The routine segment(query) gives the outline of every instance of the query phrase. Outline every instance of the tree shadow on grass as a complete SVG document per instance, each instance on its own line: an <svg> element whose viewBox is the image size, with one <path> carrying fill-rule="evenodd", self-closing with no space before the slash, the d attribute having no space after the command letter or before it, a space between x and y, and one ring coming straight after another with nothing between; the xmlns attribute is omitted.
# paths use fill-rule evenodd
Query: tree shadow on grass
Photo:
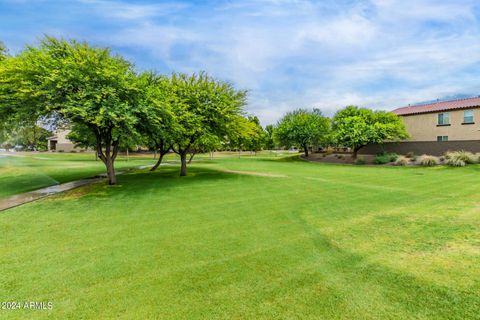
<svg viewBox="0 0 480 320"><path fill-rule="evenodd" d="M123 191L134 192L144 192L148 190L160 189L165 190L173 188L180 188L184 189L190 187L194 187L198 185L210 185L210 183L217 183L221 181L232 180L259 178L259 177L228 172L224 172L210 168L200 167L189 167L188 175L183 177L179 176L179 168L175 166L165 166L159 168L157 171L151 172L147 169L130 173L124 175L118 176L118 186L109 186L104 183L104 188L111 189L113 194L115 189L121 187Z"/></svg>

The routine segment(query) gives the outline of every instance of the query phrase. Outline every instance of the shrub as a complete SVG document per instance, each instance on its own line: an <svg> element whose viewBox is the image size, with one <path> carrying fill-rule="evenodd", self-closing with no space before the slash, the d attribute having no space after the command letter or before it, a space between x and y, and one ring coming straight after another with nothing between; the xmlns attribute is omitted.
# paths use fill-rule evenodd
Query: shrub
<svg viewBox="0 0 480 320"><path fill-rule="evenodd" d="M409 161L409 159L407 157L401 156L399 157L398 157L394 164L398 166L404 166L408 165Z"/></svg>
<svg viewBox="0 0 480 320"><path fill-rule="evenodd" d="M459 167L463 167L467 164L464 161L458 158L451 158L447 160L447 164L450 166Z"/></svg>
<svg viewBox="0 0 480 320"><path fill-rule="evenodd" d="M440 162L444 162L445 161L445 157L444 156L440 156L439 159Z"/></svg>
<svg viewBox="0 0 480 320"><path fill-rule="evenodd" d="M62 153L65 151L63 150L57 150L57 152Z"/></svg>
<svg viewBox="0 0 480 320"><path fill-rule="evenodd" d="M407 158L416 158L415 154L413 153L415 152L409 152L404 156Z"/></svg>
<svg viewBox="0 0 480 320"><path fill-rule="evenodd" d="M355 162L356 165L364 165L366 164L366 160L362 157L358 158L357 158Z"/></svg>
<svg viewBox="0 0 480 320"><path fill-rule="evenodd" d="M337 158L342 160L345 159L345 156L341 154L337 156Z"/></svg>
<svg viewBox="0 0 480 320"><path fill-rule="evenodd" d="M438 164L438 160L436 157L427 155L422 155L419 160L419 164L422 166L434 166Z"/></svg>
<svg viewBox="0 0 480 320"><path fill-rule="evenodd" d="M476 158L471 152L467 152L462 150L463 151L450 152L446 153L445 157L448 161L446 162L452 161L452 163L457 162L460 160L464 162L466 164L472 164L476 162Z"/></svg>
<svg viewBox="0 0 480 320"><path fill-rule="evenodd" d="M393 162L397 160L398 156L396 153L379 153L381 154L377 154L374 161L377 164L385 164L391 162Z"/></svg>
<svg viewBox="0 0 480 320"><path fill-rule="evenodd" d="M71 150L70 153L76 153L78 151L74 150Z"/></svg>

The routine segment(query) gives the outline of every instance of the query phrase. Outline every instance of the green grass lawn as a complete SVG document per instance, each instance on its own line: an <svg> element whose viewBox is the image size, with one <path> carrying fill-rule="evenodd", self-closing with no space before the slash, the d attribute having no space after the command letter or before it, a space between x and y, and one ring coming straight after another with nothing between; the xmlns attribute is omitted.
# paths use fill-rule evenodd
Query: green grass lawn
<svg viewBox="0 0 480 320"><path fill-rule="evenodd" d="M0 301L52 301L53 309L49 311L0 310L0 318L145 319L480 319L480 167L451 168L443 167L424 168L345 166L250 157L238 159L233 157L199 161L191 166L189 177L179 178L177 166L165 166L155 173L144 171L119 177L119 186L110 187L102 183L81 188L43 200L7 210L0 214Z"/></svg>
<svg viewBox="0 0 480 320"><path fill-rule="evenodd" d="M90 177L105 172L105 165L100 161L95 161L93 153L13 153L8 156L4 154L0 154L0 198L17 194L64 182ZM125 157L120 156L116 163L116 168L120 170L145 165L149 165L155 163L151 156L130 157L128 162Z"/></svg>

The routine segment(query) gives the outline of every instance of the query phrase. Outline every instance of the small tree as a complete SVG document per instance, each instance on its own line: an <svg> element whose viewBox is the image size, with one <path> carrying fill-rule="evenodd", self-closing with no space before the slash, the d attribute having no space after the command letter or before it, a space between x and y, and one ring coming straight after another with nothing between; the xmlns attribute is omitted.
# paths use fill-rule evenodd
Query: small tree
<svg viewBox="0 0 480 320"><path fill-rule="evenodd" d="M6 72L0 72L0 79L4 80L0 95L0 107L11 108L14 114L52 115L71 124L77 124L89 129L95 140L97 153L106 166L109 184L116 184L114 163L123 140L129 140L135 133L139 115L137 78L132 65L121 57L112 55L108 49L92 47L86 43L70 42L49 37L45 37L41 42L39 47L29 47L17 57L6 59L14 61Z"/></svg>
<svg viewBox="0 0 480 320"><path fill-rule="evenodd" d="M362 147L372 143L382 143L387 140L399 140L408 138L407 132L401 119L393 113L381 111L374 111L364 108L359 108L355 106L349 106L337 112L333 118L332 126L333 130L333 139L339 145L350 147L353 152L352 157L356 158L358 152Z"/></svg>
<svg viewBox="0 0 480 320"><path fill-rule="evenodd" d="M265 132L260 124L259 120L257 116L250 116L249 115L248 120L250 124L252 133L248 140L246 144L248 150L255 152L255 154L263 148L265 139Z"/></svg>
<svg viewBox="0 0 480 320"><path fill-rule="evenodd" d="M280 144L286 147L299 146L303 149L306 157L309 157L309 147L320 144L326 141L328 137L330 125L329 119L325 117L321 114L320 110L316 109L310 111L302 109L299 109L288 113L278 122L274 132L276 138Z"/></svg>
<svg viewBox="0 0 480 320"><path fill-rule="evenodd" d="M15 145L21 145L27 147L27 149L36 151L40 150L43 151L47 149L47 138L53 133L35 124L30 125L22 126L18 126L14 127L10 133L11 137L10 142Z"/></svg>
<svg viewBox="0 0 480 320"><path fill-rule="evenodd" d="M275 148L274 133L274 126L272 125L267 125L265 128L265 138L264 143L265 149L270 150L274 149Z"/></svg>
<svg viewBox="0 0 480 320"><path fill-rule="evenodd" d="M170 79L175 101L172 104L172 110L174 117L174 122L177 124L172 132L172 138L174 142L173 151L180 155L181 161L181 167L180 176L187 176L187 156L198 140L205 136L214 135L212 136L222 137L226 135L228 131L228 125L241 113L246 101L246 91L236 91L231 84L213 79L205 73L189 75L179 74L173 74Z"/></svg>

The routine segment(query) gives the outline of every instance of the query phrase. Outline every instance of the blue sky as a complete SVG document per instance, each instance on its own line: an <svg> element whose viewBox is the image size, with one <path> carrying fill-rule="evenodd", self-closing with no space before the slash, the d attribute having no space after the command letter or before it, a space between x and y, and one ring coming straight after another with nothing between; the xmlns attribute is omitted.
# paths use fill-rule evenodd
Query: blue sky
<svg viewBox="0 0 480 320"><path fill-rule="evenodd" d="M53 1L0 0L0 39L15 53L26 44L33 44L44 34L88 41L99 46L107 46L131 60L140 70L151 69L166 73L173 71L190 72L205 70L215 77L233 82L237 87L250 90L248 110L259 116L263 124L274 123L286 111L301 107L305 108L318 107L328 115L348 104L388 110L408 104L440 98L480 94L480 1L468 0L341 0L309 1L291 0L221 1L124 1L90 0Z"/></svg>

